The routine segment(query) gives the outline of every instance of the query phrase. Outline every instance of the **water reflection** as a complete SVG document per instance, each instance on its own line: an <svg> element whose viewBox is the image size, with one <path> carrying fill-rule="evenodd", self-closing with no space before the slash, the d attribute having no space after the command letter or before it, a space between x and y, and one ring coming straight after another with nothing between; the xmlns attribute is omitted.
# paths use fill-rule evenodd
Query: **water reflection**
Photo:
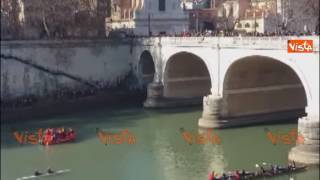
<svg viewBox="0 0 320 180"><path fill-rule="evenodd" d="M157 129L155 133L155 139L153 144L153 148L156 152L155 153L157 156L157 162L162 169L164 177L164 179L189 179L193 180L204 179L206 178L206 172L214 171L220 174L226 170L227 164L224 157L223 149L221 145L211 144L208 143L203 145L199 144L190 144L185 141L181 135L179 131L172 133L168 134L166 130ZM198 133L196 131L192 133Z"/></svg>
<svg viewBox="0 0 320 180"><path fill-rule="evenodd" d="M226 168L228 167L228 163L225 158L224 156L223 145L221 144L212 144L208 143L204 145L203 144L202 149L204 157L204 161L208 161L205 163L209 165L208 166L207 172L211 172L213 171L216 173L221 174L224 172L226 172ZM203 134L205 135L209 133L213 134L213 131L216 135L220 136L211 129L199 128L198 131L199 134ZM220 139L222 138L220 137L219 137Z"/></svg>

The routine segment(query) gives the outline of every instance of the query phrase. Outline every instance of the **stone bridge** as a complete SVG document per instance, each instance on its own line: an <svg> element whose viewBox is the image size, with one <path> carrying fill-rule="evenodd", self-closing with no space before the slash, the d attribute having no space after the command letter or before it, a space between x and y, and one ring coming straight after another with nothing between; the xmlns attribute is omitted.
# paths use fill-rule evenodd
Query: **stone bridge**
<svg viewBox="0 0 320 180"><path fill-rule="evenodd" d="M180 106L203 103L203 113L198 122L199 127L210 128L219 128L270 122L277 122L287 119L299 119L298 131L304 135L305 144L294 147L289 155L290 159L305 163L319 163L319 156L318 152L319 144L319 36L311 36L307 37L194 37L169 37L141 40L142 46L136 48L135 53L139 60L133 63L136 70L144 84L148 84L148 97L144 105L151 108ZM288 43L289 39L304 39L313 40L313 53L288 53Z"/></svg>
<svg viewBox="0 0 320 180"><path fill-rule="evenodd" d="M186 37L140 38L136 39L87 41L82 40L56 41L29 41L9 42L1 41L1 100L12 99L30 95L38 97L45 97L49 93L65 89L73 89L102 88L116 85L133 72L140 78L131 82L130 87L148 87L148 96L145 102L145 107L155 108L160 107L172 107L199 104L203 104L203 116L199 117L198 126L205 128L219 128L270 122L279 122L285 119L298 119L298 130L303 135L305 140L303 145L296 146L289 154L289 158L298 162L314 164L319 164L319 37L315 36L304 37ZM313 53L287 53L287 44L289 39L306 39L313 40L314 49Z"/></svg>

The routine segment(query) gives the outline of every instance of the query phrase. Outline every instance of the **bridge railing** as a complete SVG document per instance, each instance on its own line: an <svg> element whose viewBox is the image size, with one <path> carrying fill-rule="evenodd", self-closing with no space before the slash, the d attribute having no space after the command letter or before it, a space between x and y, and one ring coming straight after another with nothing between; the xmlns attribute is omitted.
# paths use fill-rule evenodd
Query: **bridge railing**
<svg viewBox="0 0 320 180"><path fill-rule="evenodd" d="M267 49L287 49L288 45L288 40L296 39L309 40L313 40L314 50L315 51L319 52L319 36L285 36L263 37L250 37L247 36L243 37L166 37L148 38L147 42L152 44L156 43L160 43L167 46L202 46L206 47L210 46L211 47L232 48L239 48L260 49L258 48Z"/></svg>

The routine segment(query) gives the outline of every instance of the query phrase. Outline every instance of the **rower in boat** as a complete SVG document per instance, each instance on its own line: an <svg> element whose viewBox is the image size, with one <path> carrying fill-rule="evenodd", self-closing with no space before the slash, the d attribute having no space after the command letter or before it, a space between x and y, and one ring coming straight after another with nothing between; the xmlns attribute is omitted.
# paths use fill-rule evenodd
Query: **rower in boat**
<svg viewBox="0 0 320 180"><path fill-rule="evenodd" d="M210 172L209 172L208 176L208 180L216 180L214 171Z"/></svg>
<svg viewBox="0 0 320 180"><path fill-rule="evenodd" d="M52 174L56 172L54 171L49 167L47 170L48 175L49 174Z"/></svg>
<svg viewBox="0 0 320 180"><path fill-rule="evenodd" d="M266 176L273 176L274 174L270 171L265 170L263 167L257 164L256 165L257 169L259 167L261 170L261 172L257 172L256 175L257 176L263 175Z"/></svg>
<svg viewBox="0 0 320 180"><path fill-rule="evenodd" d="M295 161L293 161L292 164L288 164L288 170L290 171L291 170L295 170L296 166Z"/></svg>
<svg viewBox="0 0 320 180"><path fill-rule="evenodd" d="M75 135L75 133L73 129L71 128L69 128L67 134L69 136L70 136L74 137Z"/></svg>
<svg viewBox="0 0 320 180"><path fill-rule="evenodd" d="M51 170L47 169L49 170L46 173L42 173L37 170L35 170L34 174L30 176L26 176L19 178L15 179L18 180L26 180L40 178L38 177L54 176L65 173L72 171L70 169L66 169L53 171L50 169Z"/></svg>
<svg viewBox="0 0 320 180"><path fill-rule="evenodd" d="M271 171L273 174L277 174L278 172L278 166L276 165L271 165Z"/></svg>
<svg viewBox="0 0 320 180"><path fill-rule="evenodd" d="M256 174L254 172L250 172L246 171L243 169L241 173L241 177L253 176Z"/></svg>
<svg viewBox="0 0 320 180"><path fill-rule="evenodd" d="M224 172L221 177L217 178L219 180L228 180L229 179L229 175L228 177Z"/></svg>
<svg viewBox="0 0 320 180"><path fill-rule="evenodd" d="M52 144L51 143L54 139L55 138L54 135L53 131L50 129L46 129L45 134L44 141L41 143L44 143L46 145Z"/></svg>
<svg viewBox="0 0 320 180"><path fill-rule="evenodd" d="M39 176L43 174L36 169L34 172L35 177L36 176Z"/></svg>
<svg viewBox="0 0 320 180"><path fill-rule="evenodd" d="M214 171L210 172L208 174L208 180L214 180Z"/></svg>
<svg viewBox="0 0 320 180"><path fill-rule="evenodd" d="M284 173L290 171L290 169L286 167L282 167L278 165L271 165L271 171L273 174L274 175L281 173L279 174Z"/></svg>
<svg viewBox="0 0 320 180"><path fill-rule="evenodd" d="M233 177L234 177L235 180L241 180L241 175L237 169L236 171Z"/></svg>

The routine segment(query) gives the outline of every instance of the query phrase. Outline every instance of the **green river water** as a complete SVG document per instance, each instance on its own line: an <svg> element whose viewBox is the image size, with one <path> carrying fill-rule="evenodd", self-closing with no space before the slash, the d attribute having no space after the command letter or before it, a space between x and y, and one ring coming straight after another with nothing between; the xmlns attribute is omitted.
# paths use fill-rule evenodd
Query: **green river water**
<svg viewBox="0 0 320 180"><path fill-rule="evenodd" d="M71 172L60 175L40 178L51 180L170 180L206 180L208 172L213 170L219 173L230 170L241 169L255 170L255 163L267 162L285 165L287 162L288 152L293 145L279 144L273 145L266 135L265 128L273 132L285 133L298 126L296 124L266 125L220 130L214 130L221 140L221 144L195 144L189 145L183 138L180 132L180 127L195 135L199 132L197 125L198 119L201 115L201 108L187 108L171 110L146 110L142 108L122 108L118 109L101 108L85 112L76 113L20 123L2 124L1 131L1 180L14 180L23 176L31 175L35 169L43 171L49 166L55 169L71 169ZM13 130L21 132L25 131L36 132L39 128L56 127L73 127L77 134L77 139L74 143L46 146L28 144L20 145L16 140L13 134ZM100 128L107 132L119 132L127 128L136 138L136 144L125 144L103 145L95 134L96 128ZM268 179L273 180L289 180L291 176L295 180L319 180L319 170L311 167L308 171L292 175L286 175Z"/></svg>

